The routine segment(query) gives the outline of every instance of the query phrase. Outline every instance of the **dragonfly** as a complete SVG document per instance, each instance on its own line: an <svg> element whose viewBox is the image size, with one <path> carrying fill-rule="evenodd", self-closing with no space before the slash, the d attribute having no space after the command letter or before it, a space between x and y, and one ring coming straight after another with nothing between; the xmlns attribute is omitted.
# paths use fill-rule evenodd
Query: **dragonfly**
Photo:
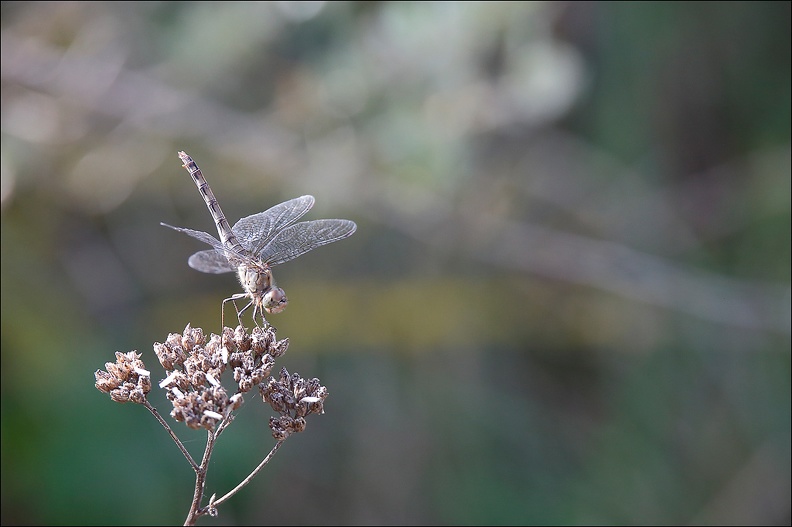
<svg viewBox="0 0 792 527"><path fill-rule="evenodd" d="M245 217L230 226L201 170L190 156L181 150L178 155L195 183L216 225L219 239L205 232L173 226L165 223L160 224L209 244L213 248L197 252L188 258L188 266L205 273L217 274L235 271L244 291L223 300L221 307L221 326L223 321L226 302L231 301L242 326L242 313L253 306L253 322L258 325L256 318L259 314L264 325L269 325L263 313L280 313L286 308L288 301L284 290L276 285L272 272L272 267L294 259L316 248L351 236L358 228L353 221L344 219L321 219L294 223L311 209L315 201L313 196L305 195L278 204L265 211ZM247 298L249 302L240 310L237 306L236 301Z"/></svg>

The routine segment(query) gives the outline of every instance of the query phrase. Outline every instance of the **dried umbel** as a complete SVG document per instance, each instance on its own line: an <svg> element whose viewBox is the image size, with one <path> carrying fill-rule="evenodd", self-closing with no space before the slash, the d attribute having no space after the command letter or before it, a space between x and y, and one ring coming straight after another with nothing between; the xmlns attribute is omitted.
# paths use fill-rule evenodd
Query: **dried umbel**
<svg viewBox="0 0 792 527"><path fill-rule="evenodd" d="M95 385L98 390L110 394L113 401L122 403L130 401L139 404L143 402L151 388L150 372L146 370L139 354L134 351L126 353L116 352L116 363L109 362L105 364L106 371L99 370L95 371Z"/></svg>
<svg viewBox="0 0 792 527"><path fill-rule="evenodd" d="M275 358L281 356L288 346L288 339L277 341L274 328L270 325L265 329L256 326L250 334L240 325L234 330L225 327L222 337L212 334L207 342L202 330L188 325L181 334L171 333L164 343L154 343L154 351L168 375L159 385L168 390L167 396L173 405L172 417L193 429L202 428L212 430L225 418L242 404L242 394L263 382L270 374ZM236 393L230 396L221 383L222 374L230 368L237 386Z"/></svg>
<svg viewBox="0 0 792 527"><path fill-rule="evenodd" d="M128 353L116 352L116 363L106 363L106 371L96 370L96 388L110 395L115 402L139 402L152 413L167 431L197 474L194 497L185 525L192 525L201 515L217 515L217 507L241 489L267 464L286 438L305 429L305 417L312 413L321 414L328 392L318 379L306 380L282 368L278 380L270 376L275 360L285 354L289 344L289 339L277 340L275 328L268 324L266 328L256 327L250 332L240 325L235 329L225 327L221 335L211 334L207 340L202 328L193 328L188 324L181 333L170 333L163 343L156 342L153 347L156 355L167 374L159 384L172 404L171 417L193 429L205 428L208 432L207 444L201 463L197 463L167 423L146 398L151 388L151 377L140 359L141 355L133 351ZM269 425L277 443L257 467L236 487L221 497L213 495L206 506L201 506L209 462L217 437L232 422L235 412L243 403L243 394L257 386L264 399L280 416L270 418ZM232 392L222 385L222 377L229 370L236 386Z"/></svg>
<svg viewBox="0 0 792 527"><path fill-rule="evenodd" d="M276 340L276 330L270 324L266 328L256 327L250 333L240 325L236 329L224 328L222 336L212 334L207 341L202 328L193 328L188 324L181 334L171 332L163 343L155 342L153 346L156 356L168 375L158 385L167 391L167 397L173 405L171 417L193 429L204 428L211 431L244 403L242 394L258 386L263 398L281 417L271 419L270 426L276 439L283 439L292 433L302 431L305 426L304 417L311 413L323 413L323 402L328 392L316 379L306 380L283 369L278 380L269 376L276 360L285 353L289 344L289 339ZM151 387L150 373L146 370L139 354L133 351L128 353L116 352L117 362L105 364L107 371L96 370L95 375L97 389L110 394L114 401L143 403ZM222 376L230 368L237 389L231 395L221 383Z"/></svg>
<svg viewBox="0 0 792 527"><path fill-rule="evenodd" d="M328 394L327 389L321 385L319 379L315 378L308 380L302 378L297 373L290 375L287 369L282 368L278 381L272 377L264 384L259 387L263 400L267 403L276 411L281 414L279 418L271 417L269 424L275 439L281 440L287 438L290 434L300 432L305 429L305 417L310 413L323 414L323 403Z"/></svg>

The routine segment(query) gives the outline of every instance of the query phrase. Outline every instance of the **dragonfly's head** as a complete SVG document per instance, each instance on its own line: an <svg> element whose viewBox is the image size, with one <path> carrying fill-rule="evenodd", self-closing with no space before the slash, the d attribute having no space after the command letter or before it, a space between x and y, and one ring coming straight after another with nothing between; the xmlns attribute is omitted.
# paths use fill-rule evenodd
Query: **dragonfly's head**
<svg viewBox="0 0 792 527"><path fill-rule="evenodd" d="M287 306L288 300L283 289L277 287L273 287L264 295L262 305L267 313L278 313L284 310Z"/></svg>

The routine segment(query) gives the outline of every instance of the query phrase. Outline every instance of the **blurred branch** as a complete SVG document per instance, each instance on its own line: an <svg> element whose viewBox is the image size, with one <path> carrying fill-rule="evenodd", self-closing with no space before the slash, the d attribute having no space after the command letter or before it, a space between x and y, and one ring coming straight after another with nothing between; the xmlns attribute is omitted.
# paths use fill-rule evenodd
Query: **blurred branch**
<svg viewBox="0 0 792 527"><path fill-rule="evenodd" d="M613 241L599 240L546 227L512 221L491 214L485 215L468 212L458 213L446 208L434 207L431 213L419 213L400 210L390 201L381 201L371 211L391 226L431 246L461 248L470 257L480 261L561 281L592 287L633 300L690 314L712 322L756 330L790 333L791 299L792 292L788 286L747 282L685 266L660 257L641 252Z"/></svg>

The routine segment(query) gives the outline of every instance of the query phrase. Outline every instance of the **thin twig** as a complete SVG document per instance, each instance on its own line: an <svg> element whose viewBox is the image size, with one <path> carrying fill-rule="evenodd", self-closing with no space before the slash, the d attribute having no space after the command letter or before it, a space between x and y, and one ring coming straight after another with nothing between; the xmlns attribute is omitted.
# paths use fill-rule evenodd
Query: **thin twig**
<svg viewBox="0 0 792 527"><path fill-rule="evenodd" d="M233 489L219 499L211 501L209 507L216 507L230 498L249 483L257 474L270 460L285 441L285 439L281 439L275 444L269 453L259 465L242 481Z"/></svg>
<svg viewBox="0 0 792 527"><path fill-rule="evenodd" d="M142 403L154 416L166 430L169 434L188 461L195 472L198 470L198 466L186 448L165 420L161 416L157 410L151 405L147 399L144 399Z"/></svg>

